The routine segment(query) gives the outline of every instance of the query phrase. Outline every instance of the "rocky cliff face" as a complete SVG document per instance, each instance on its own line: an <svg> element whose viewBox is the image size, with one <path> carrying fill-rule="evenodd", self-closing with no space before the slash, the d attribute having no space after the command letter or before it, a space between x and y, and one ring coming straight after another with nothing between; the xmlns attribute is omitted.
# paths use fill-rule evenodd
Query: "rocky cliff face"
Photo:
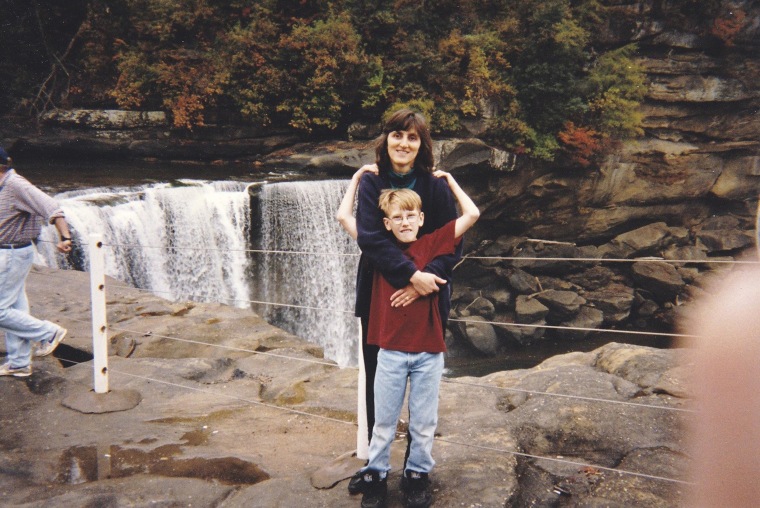
<svg viewBox="0 0 760 508"><path fill-rule="evenodd" d="M474 234L475 259L461 264L457 280L466 289L457 296L454 336L488 354L510 342L526 343L548 336L575 338L589 333L529 327L545 325L672 331L682 307L701 294L705 275L750 251L755 242L755 216L760 185L760 60L757 56L760 9L755 2L733 2L746 15L743 26L729 46L712 36L667 30L663 19L658 19L659 2L629 2L616 5L620 16L607 35L611 45L637 42L650 87L643 107L645 136L618 146L599 170L581 173L568 168L540 166L519 159L515 170L506 173L473 171L469 189L485 210ZM634 258L650 255L666 261L614 262L514 261L501 258ZM526 326L493 326L487 322L514 322Z"/></svg>

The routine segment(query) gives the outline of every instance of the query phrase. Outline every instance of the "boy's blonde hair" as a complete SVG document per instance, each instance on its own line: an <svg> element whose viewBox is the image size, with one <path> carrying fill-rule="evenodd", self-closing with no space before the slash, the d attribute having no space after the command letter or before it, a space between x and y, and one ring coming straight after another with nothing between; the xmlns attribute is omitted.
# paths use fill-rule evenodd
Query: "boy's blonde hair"
<svg viewBox="0 0 760 508"><path fill-rule="evenodd" d="M381 193L378 200L378 206L384 213L386 217L389 217L391 208L395 205L403 211L421 211L422 203L420 196L414 190L403 188L405 189L384 189Z"/></svg>

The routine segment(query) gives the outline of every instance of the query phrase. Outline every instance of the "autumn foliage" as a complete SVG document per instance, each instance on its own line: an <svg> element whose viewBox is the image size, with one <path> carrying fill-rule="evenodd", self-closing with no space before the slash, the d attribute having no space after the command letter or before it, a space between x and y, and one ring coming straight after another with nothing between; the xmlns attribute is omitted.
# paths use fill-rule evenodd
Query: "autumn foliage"
<svg viewBox="0 0 760 508"><path fill-rule="evenodd" d="M8 0L5 12L8 22L0 33L1 68L7 78L0 93L0 112L27 110L35 115L54 107L92 107L166 111L177 129L190 130L221 123L285 129L311 135L335 135L357 120L376 122L385 113L404 105L422 108L431 119L435 134L458 134L475 128L479 136L519 153L550 160L563 153L580 166L591 165L608 140L642 135L639 106L646 88L635 45L613 48L597 38L614 24L615 11L599 0L438 0L434 2L333 0L72 0L64 4L51 0ZM732 44L746 23L742 10L726 11L718 0L673 0L661 5L666 23L710 22L709 31L726 45Z"/></svg>
<svg viewBox="0 0 760 508"><path fill-rule="evenodd" d="M568 121L564 126L563 130L559 132L558 137L568 158L570 163L584 168L590 166L594 160L594 157L600 153L604 145L602 137L599 133L588 127L577 126L572 122Z"/></svg>

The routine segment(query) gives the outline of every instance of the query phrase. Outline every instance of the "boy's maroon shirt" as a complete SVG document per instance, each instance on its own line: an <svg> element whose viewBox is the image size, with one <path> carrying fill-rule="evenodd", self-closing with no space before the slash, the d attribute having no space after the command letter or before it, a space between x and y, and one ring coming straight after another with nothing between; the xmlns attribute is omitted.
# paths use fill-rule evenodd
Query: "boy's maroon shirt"
<svg viewBox="0 0 760 508"><path fill-rule="evenodd" d="M442 322L439 309L437 292L419 298L406 307L391 307L391 297L397 290L376 270L374 274L370 307L368 333L367 341L384 349L409 352L420 352L437 353L446 351ZM455 220L452 220L439 229L406 246L405 254L420 271L433 259L441 255L454 253L459 242L454 235Z"/></svg>

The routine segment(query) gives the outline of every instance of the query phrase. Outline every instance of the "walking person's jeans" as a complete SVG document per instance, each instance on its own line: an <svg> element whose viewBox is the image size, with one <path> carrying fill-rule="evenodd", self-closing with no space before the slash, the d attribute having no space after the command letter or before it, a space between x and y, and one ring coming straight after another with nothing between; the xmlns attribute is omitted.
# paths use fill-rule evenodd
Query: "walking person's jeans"
<svg viewBox="0 0 760 508"><path fill-rule="evenodd" d="M29 307L25 289L25 281L33 262L35 252L33 245L18 249L0 249L0 330L5 331L5 336L7 355L10 366L16 368L29 366L31 358L31 342L39 342L48 339L58 330L58 326L48 321L39 320L29 315Z"/></svg>
<svg viewBox="0 0 760 508"><path fill-rule="evenodd" d="M375 423L369 450L369 462L365 468L382 472L390 471L390 448L396 432L397 423L403 404L408 377L410 383L409 404L409 430L412 439L406 469L423 473L430 473L435 463L431 454L438 417L438 407L439 387L444 364L444 353L412 353L380 349L374 383L375 403Z"/></svg>

